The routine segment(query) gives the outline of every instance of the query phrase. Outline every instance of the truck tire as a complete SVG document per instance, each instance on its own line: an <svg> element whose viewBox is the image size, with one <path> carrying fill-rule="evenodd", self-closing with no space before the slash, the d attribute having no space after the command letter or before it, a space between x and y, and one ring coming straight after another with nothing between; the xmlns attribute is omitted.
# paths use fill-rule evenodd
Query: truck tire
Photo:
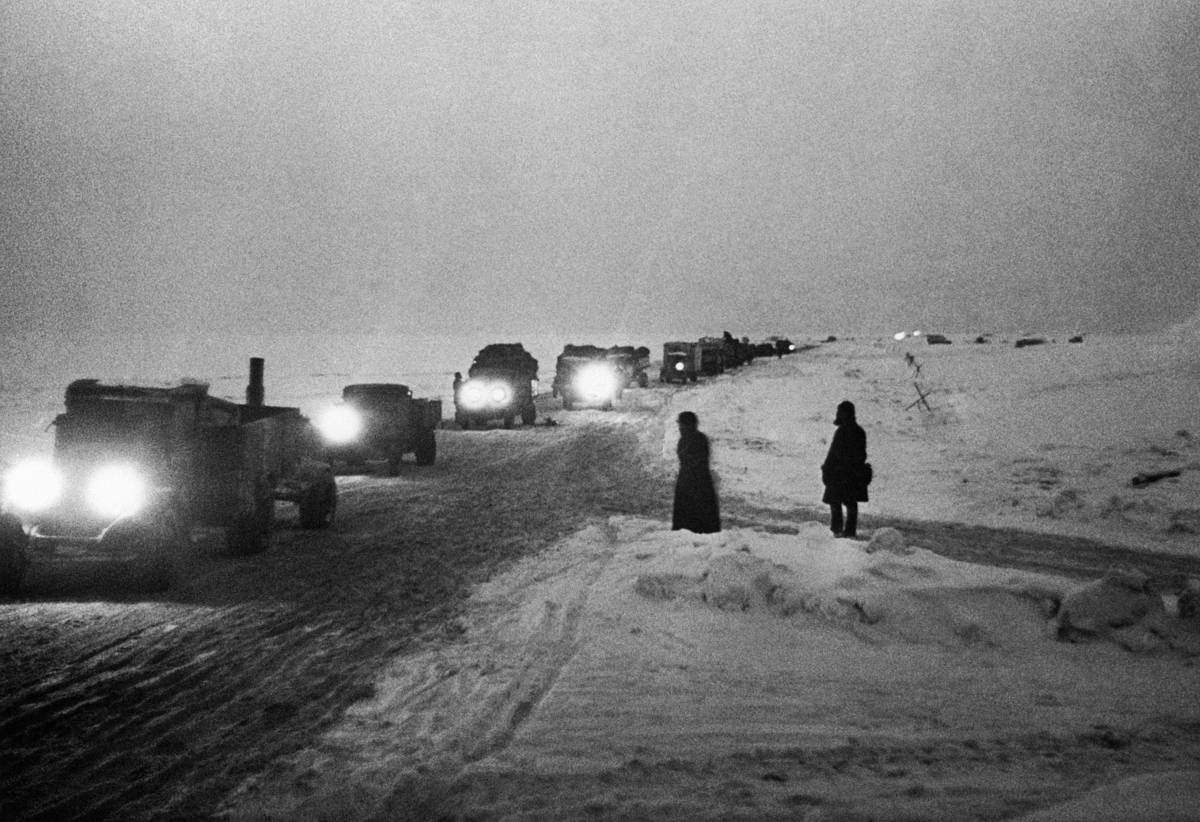
<svg viewBox="0 0 1200 822"><path fill-rule="evenodd" d="M536 419L536 409L533 405L529 405L522 410L521 416L523 425L533 425Z"/></svg>
<svg viewBox="0 0 1200 822"><path fill-rule="evenodd" d="M430 429L420 435L415 451L415 456L416 464L420 466L434 465L436 458L436 438L434 429Z"/></svg>
<svg viewBox="0 0 1200 822"><path fill-rule="evenodd" d="M390 454L386 461L385 472L387 476L398 476L400 472L403 455L403 450L398 449Z"/></svg>
<svg viewBox="0 0 1200 822"><path fill-rule="evenodd" d="M649 384L649 379L648 375L644 372L639 372L637 379L637 385L641 388L647 388Z"/></svg>
<svg viewBox="0 0 1200 822"><path fill-rule="evenodd" d="M0 514L0 596L18 596L28 566L27 537L19 520L11 514Z"/></svg>
<svg viewBox="0 0 1200 822"><path fill-rule="evenodd" d="M503 427L506 429L511 429L515 420L515 415L511 414L503 416Z"/></svg>
<svg viewBox="0 0 1200 822"><path fill-rule="evenodd" d="M228 553L235 556L241 556L261 553L268 547L273 528L274 514L274 502L269 489L264 487L258 492L253 510L239 512L226 529L226 545Z"/></svg>
<svg viewBox="0 0 1200 822"><path fill-rule="evenodd" d="M301 527L307 529L320 529L330 525L336 510L337 496L336 483L331 474L314 482L304 493L299 501L299 516Z"/></svg>

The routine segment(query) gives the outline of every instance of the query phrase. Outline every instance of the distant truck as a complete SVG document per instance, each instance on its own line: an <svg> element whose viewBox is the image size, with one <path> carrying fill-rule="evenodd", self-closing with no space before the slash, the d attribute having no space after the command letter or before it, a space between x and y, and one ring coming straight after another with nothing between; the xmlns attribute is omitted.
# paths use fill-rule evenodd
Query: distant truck
<svg viewBox="0 0 1200 822"><path fill-rule="evenodd" d="M408 386L395 383L359 383L343 387L341 404L330 408L316 422L326 444L326 460L335 467L345 466L352 470L362 470L369 461L385 461L388 475L398 475L403 456L412 453L418 466L434 465L436 457L436 430L442 419L442 403L440 399L414 398Z"/></svg>
<svg viewBox="0 0 1200 822"><path fill-rule="evenodd" d="M609 350L592 345L579 345L567 344L557 358L555 376L552 385L552 396L560 396L565 410L584 407L594 407L609 410L620 396L627 381L627 376L622 370L620 364L609 357Z"/></svg>
<svg viewBox="0 0 1200 822"><path fill-rule="evenodd" d="M786 354L794 353L797 349L796 345L789 339L785 337L772 336L767 338L767 342L771 344L774 348L774 352L777 357L781 357Z"/></svg>
<svg viewBox="0 0 1200 822"><path fill-rule="evenodd" d="M193 526L222 527L230 553L249 554L265 550L271 536L276 499L297 503L302 527L319 529L331 521L337 505L337 487L329 465L321 461L322 447L314 429L297 408L263 405L262 359L253 358L245 405L210 396L205 384L183 384L172 388L107 385L92 379L75 380L66 388L64 413L56 417L53 457L17 464L4 478L4 507L0 517L0 592L18 593L31 556L117 562L132 568L140 583L153 589L169 586L177 555L189 545Z"/></svg>
<svg viewBox="0 0 1200 822"><path fill-rule="evenodd" d="M726 341L720 337L701 337L698 342L700 353L700 360L699 373L706 376L714 376L724 373L726 366Z"/></svg>
<svg viewBox="0 0 1200 822"><path fill-rule="evenodd" d="M606 358L616 365L622 377L624 388L636 386L642 388L649 387L649 378L647 371L650 365L650 348L643 346L624 345L611 347L607 350Z"/></svg>
<svg viewBox="0 0 1200 822"><path fill-rule="evenodd" d="M662 364L660 371L660 382L696 382L701 371L701 350L699 342L689 341L671 341L664 343Z"/></svg>
<svg viewBox="0 0 1200 822"><path fill-rule="evenodd" d="M538 375L538 361L519 343L499 343L487 345L479 351L455 397L455 420L464 430L500 418L505 428L511 427L518 415L524 425L532 425L536 418L535 398Z"/></svg>

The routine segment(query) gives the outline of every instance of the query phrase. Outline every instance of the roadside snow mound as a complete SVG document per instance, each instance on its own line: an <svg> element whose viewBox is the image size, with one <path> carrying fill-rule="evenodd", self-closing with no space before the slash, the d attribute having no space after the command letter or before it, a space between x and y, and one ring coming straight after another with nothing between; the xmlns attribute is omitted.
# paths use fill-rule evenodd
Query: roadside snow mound
<svg viewBox="0 0 1200 822"><path fill-rule="evenodd" d="M896 529L880 529L870 543L835 539L819 523L805 523L796 536L765 534L739 529L702 537L685 532L673 532L674 550L661 561L673 567L638 575L634 589L646 599L693 600L726 612L766 612L785 618L815 617L838 622L871 638L949 645L1010 646L1042 641L1054 635L1051 621L1064 597L1075 585L1068 580L1030 573L961 563L907 544Z"/></svg>
<svg viewBox="0 0 1200 822"><path fill-rule="evenodd" d="M1149 588L1145 575L1133 569L1113 569L1101 580L1086 583L1045 575L959 562L910 545L895 528L878 528L869 542L835 539L818 523L804 523L794 537L739 529L703 536L682 532L641 537L655 542L654 551L642 551L638 556L654 557L653 569L636 577L635 591L647 600L696 601L723 612L772 614L785 619L817 618L842 624L865 638L957 646L1013 647L1050 640L1112 642L1135 652L1176 651L1200 653L1200 622L1190 617L1189 607L1181 597L1179 619L1169 614L1160 595Z"/></svg>

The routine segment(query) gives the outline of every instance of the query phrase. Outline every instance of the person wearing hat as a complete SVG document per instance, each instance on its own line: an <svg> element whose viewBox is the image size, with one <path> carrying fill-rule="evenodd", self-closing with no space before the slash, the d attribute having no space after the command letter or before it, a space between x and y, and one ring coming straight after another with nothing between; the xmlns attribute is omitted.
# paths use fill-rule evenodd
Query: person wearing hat
<svg viewBox="0 0 1200 822"><path fill-rule="evenodd" d="M830 505L831 511L830 527L835 536L851 538L856 536L858 510L858 503L868 501L867 487L871 478L871 469L867 459L867 445L865 432L858 424L855 417L855 406L849 400L838 404L834 423L837 427L824 462L821 467L822 479L825 488L822 501Z"/></svg>
<svg viewBox="0 0 1200 822"><path fill-rule="evenodd" d="M713 533L721 531L718 500L710 467L710 448L707 436L698 430L698 418L694 412L684 411L679 414L677 420L680 436L677 446L679 471L675 486L673 510L672 530L689 530L695 533Z"/></svg>

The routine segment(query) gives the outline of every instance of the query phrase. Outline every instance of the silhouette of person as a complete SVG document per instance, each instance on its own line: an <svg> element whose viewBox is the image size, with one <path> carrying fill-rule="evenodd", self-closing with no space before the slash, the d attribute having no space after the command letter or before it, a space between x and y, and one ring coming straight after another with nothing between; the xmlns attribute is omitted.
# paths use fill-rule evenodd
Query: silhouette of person
<svg viewBox="0 0 1200 822"><path fill-rule="evenodd" d="M677 447L679 471L674 490L674 497L672 530L689 530L695 533L715 533L721 530L718 501L709 465L710 449L707 436L698 430L698 419L695 413L685 410L679 414L677 419L680 435Z"/></svg>
<svg viewBox="0 0 1200 822"><path fill-rule="evenodd" d="M454 372L453 387L453 396L455 401L458 401L461 388L463 381L461 372Z"/></svg>
<svg viewBox="0 0 1200 822"><path fill-rule="evenodd" d="M858 509L858 503L868 501L867 446L866 434L855 419L855 406L850 401L842 401L837 407L834 423L837 427L825 460L821 467L822 480L825 487L822 501L830 505L831 513L830 527L835 536L851 538L856 536Z"/></svg>

